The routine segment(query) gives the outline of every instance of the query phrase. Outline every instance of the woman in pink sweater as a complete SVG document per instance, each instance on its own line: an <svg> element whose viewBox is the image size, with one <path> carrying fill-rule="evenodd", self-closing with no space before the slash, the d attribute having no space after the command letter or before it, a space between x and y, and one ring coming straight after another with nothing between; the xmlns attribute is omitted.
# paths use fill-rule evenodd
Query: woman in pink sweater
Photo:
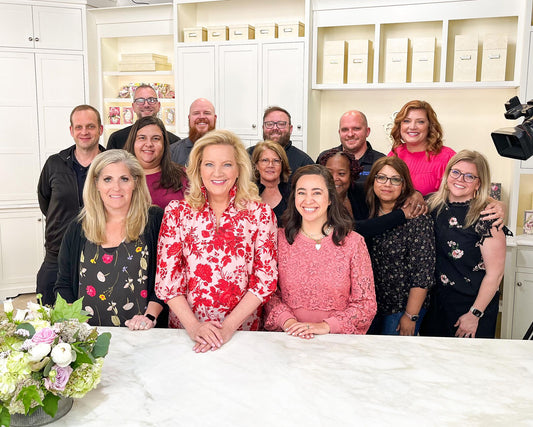
<svg viewBox="0 0 533 427"><path fill-rule="evenodd" d="M285 228L278 231L278 289L266 306L265 329L275 331L285 330L288 334L308 339L317 335L330 333L365 334L376 312L376 303L371 262L364 239L352 230L352 220L338 199L333 178L327 169L320 165L308 165L298 169L292 177L292 186L287 209L283 216Z"/></svg>

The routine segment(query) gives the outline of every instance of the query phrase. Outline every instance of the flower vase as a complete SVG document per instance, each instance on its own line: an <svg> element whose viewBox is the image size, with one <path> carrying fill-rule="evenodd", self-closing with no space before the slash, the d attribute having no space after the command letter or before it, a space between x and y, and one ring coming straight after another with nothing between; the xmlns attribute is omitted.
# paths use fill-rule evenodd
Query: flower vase
<svg viewBox="0 0 533 427"><path fill-rule="evenodd" d="M69 412L73 405L73 398L61 397L58 402L58 408L54 417L52 417L45 412L42 407L38 407L31 415L17 414L11 414L11 426L14 427L42 426L43 425L49 424L61 418Z"/></svg>

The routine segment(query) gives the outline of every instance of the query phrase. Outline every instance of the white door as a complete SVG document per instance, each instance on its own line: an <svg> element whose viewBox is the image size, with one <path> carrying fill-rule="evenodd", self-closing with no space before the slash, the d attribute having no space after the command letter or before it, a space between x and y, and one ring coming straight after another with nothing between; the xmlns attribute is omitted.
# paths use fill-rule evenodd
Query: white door
<svg viewBox="0 0 533 427"><path fill-rule="evenodd" d="M524 335L533 321L533 312L531 308L533 307L533 274L529 273L516 273L515 278L514 307L513 311L512 338L515 339L522 339Z"/></svg>
<svg viewBox="0 0 533 427"><path fill-rule="evenodd" d="M259 84L261 80L259 74L260 67L258 60L257 44L219 45L218 84L219 95L218 100L218 128L228 129L244 137L258 137L260 133L260 115L259 98L260 88Z"/></svg>
<svg viewBox="0 0 533 427"><path fill-rule="evenodd" d="M49 156L67 147L74 143L69 131L69 117L72 110L75 106L85 103L84 59L82 55L42 54L36 54L37 95L38 99L40 136L41 168Z"/></svg>
<svg viewBox="0 0 533 427"><path fill-rule="evenodd" d="M216 105L215 86L215 46L187 46L185 47L178 47L176 63L177 70L177 86L176 90L177 104L177 128L180 135L188 135L188 116L190 104L197 98L206 98Z"/></svg>
<svg viewBox="0 0 533 427"><path fill-rule="evenodd" d="M292 135L296 137L302 137L305 126L304 117L304 41L298 42L274 43L267 43L263 44L263 62L262 103L263 112L268 106L279 106L287 110L291 115L291 121L293 125L293 130Z"/></svg>
<svg viewBox="0 0 533 427"><path fill-rule="evenodd" d="M78 50L83 50L83 29L82 13L81 9L71 8L62 8L42 6L34 6L33 9L35 48Z"/></svg>
<svg viewBox="0 0 533 427"><path fill-rule="evenodd" d="M12 47L31 48L35 45L33 44L32 7L29 5L5 4L0 4L0 46L5 47Z"/></svg>
<svg viewBox="0 0 533 427"><path fill-rule="evenodd" d="M0 52L0 81L4 82L0 99L0 123L2 123L2 131L0 135L0 180L4 185L0 186L0 205L18 205L37 201L36 187L40 173L36 91L35 82L35 65L33 53L8 52Z"/></svg>

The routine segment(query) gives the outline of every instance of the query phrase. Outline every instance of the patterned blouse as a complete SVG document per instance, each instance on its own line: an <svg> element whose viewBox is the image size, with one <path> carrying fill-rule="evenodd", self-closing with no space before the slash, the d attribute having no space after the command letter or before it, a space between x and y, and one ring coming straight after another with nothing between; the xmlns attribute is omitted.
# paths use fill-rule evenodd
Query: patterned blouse
<svg viewBox="0 0 533 427"><path fill-rule="evenodd" d="M135 315L144 313L148 304L147 277L148 255L148 248L140 238L135 241L121 244L114 248L104 248L87 240L80 254L79 291L78 297L84 297L84 309L92 315L89 324L96 326L124 326L125 321L130 319Z"/></svg>
<svg viewBox="0 0 533 427"><path fill-rule="evenodd" d="M249 202L247 209L238 210L235 205L235 186L230 193L230 202L220 219L219 229L216 228L216 217L208 202L199 210L192 209L186 201L172 201L166 208L160 232L158 247L158 259L155 290L158 297L166 301L181 295L185 295L193 312L199 321L222 321L241 300L248 291L264 302L276 288L277 280L277 231L275 217L270 207L264 203ZM242 324L241 330L258 330L260 326L261 307ZM171 327L182 327L175 314L171 312L169 323Z"/></svg>
<svg viewBox="0 0 533 427"><path fill-rule="evenodd" d="M266 314L265 329L279 331L287 320L294 318L302 322L319 322L326 321L330 327L331 333L355 334L365 334L374 318L376 310L376 304L373 277L370 259L363 237L354 232L350 232L341 246L337 246L332 242L331 234L323 238L318 251L314 241L300 234L297 235L292 245L287 242L283 228L278 233L279 257L279 289L266 305Z"/></svg>
<svg viewBox="0 0 533 427"><path fill-rule="evenodd" d="M388 315L405 311L409 295L410 289L416 287L429 289L435 283L435 243L432 217L423 215L410 220L400 226L396 227L370 239L369 248L374 273L378 311L382 315ZM428 307L429 299L429 294L424 303L424 307Z"/></svg>

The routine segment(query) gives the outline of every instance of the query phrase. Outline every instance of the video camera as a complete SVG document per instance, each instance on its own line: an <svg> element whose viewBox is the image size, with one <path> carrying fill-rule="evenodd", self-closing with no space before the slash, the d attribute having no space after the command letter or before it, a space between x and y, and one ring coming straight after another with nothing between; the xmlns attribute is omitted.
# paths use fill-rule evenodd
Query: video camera
<svg viewBox="0 0 533 427"><path fill-rule="evenodd" d="M491 133L491 136L498 152L501 156L521 160L526 160L533 155L533 100L528 101L527 104L521 104L519 99L516 95L505 104L506 112L504 115L506 119L515 120L523 116L525 117L524 121L519 125L512 128L506 128L498 129Z"/></svg>

